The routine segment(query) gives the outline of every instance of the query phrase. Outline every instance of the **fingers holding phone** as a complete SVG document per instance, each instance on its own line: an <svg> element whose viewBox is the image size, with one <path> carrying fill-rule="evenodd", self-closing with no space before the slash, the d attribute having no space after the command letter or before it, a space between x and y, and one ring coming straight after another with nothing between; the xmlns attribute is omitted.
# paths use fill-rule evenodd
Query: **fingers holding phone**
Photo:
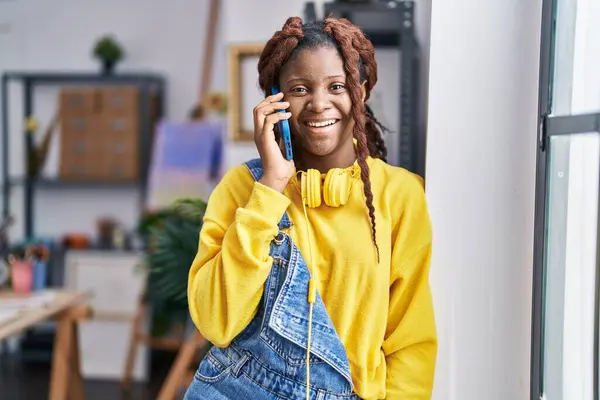
<svg viewBox="0 0 600 400"><path fill-rule="evenodd" d="M289 102L282 102L283 96L282 92L269 96L255 107L254 112L254 137L256 145L262 161L264 173L260 182L282 193L295 171L294 160L286 160L282 152L280 145L276 140L274 129L275 125L280 121L290 119L291 113L287 112L279 112L287 109L289 106Z"/></svg>
<svg viewBox="0 0 600 400"><path fill-rule="evenodd" d="M262 133L262 131L266 117L278 111L287 109L290 103L281 101L283 98L283 93L278 93L277 95L273 95L266 98L254 108L254 129L255 135Z"/></svg>

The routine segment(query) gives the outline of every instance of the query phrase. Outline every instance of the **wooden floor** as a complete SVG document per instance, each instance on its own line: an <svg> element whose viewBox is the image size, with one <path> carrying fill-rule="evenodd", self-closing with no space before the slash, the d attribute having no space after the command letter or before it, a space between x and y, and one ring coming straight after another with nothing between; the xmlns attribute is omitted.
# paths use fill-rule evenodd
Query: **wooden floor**
<svg viewBox="0 0 600 400"><path fill-rule="evenodd" d="M0 363L0 399L13 400L42 400L48 398L49 380L50 375L48 363L23 363L16 360L10 360L2 359ZM85 400L154 400L167 373L173 359L170 355L160 355L153 359L150 378L147 384L134 383L132 390L128 393L122 393L119 382L111 381L85 380Z"/></svg>

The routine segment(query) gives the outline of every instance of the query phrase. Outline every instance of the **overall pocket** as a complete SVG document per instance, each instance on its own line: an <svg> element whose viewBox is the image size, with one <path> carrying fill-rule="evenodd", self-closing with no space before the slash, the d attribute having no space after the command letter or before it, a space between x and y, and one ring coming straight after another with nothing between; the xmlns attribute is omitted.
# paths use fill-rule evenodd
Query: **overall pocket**
<svg viewBox="0 0 600 400"><path fill-rule="evenodd" d="M213 347L201 362L194 376L199 381L207 383L216 383L228 376L231 371L232 363L222 350L215 347Z"/></svg>

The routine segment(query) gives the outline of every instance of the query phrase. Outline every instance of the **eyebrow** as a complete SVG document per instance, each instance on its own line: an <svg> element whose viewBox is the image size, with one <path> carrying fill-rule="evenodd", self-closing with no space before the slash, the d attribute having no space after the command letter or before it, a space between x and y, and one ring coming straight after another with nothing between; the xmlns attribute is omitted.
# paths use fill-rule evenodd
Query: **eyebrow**
<svg viewBox="0 0 600 400"><path fill-rule="evenodd" d="M346 78L345 75L330 75L325 78L326 80L335 79L344 79ZM292 77L286 82L299 81L305 81L309 80L309 79L297 77Z"/></svg>

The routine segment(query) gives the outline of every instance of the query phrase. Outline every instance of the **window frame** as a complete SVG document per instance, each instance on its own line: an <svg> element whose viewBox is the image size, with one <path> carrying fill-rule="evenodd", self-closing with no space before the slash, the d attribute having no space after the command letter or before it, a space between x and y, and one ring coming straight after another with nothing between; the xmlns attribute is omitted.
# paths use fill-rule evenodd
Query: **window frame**
<svg viewBox="0 0 600 400"><path fill-rule="evenodd" d="M542 18L539 91L536 174L533 267L533 283L531 347L530 390L530 400L544 399L544 375L545 323L546 317L545 304L547 269L547 246L548 228L547 220L548 206L547 202L549 171L549 145L551 136L570 135L581 133L600 132L600 112L587 114L553 116L554 90L555 55L558 13L558 0L542 0ZM599 382L600 364L598 355L600 348L600 244L597 248L596 265L595 300L593 395L595 400L599 399ZM600 201L598 207L598 237L600 240Z"/></svg>

